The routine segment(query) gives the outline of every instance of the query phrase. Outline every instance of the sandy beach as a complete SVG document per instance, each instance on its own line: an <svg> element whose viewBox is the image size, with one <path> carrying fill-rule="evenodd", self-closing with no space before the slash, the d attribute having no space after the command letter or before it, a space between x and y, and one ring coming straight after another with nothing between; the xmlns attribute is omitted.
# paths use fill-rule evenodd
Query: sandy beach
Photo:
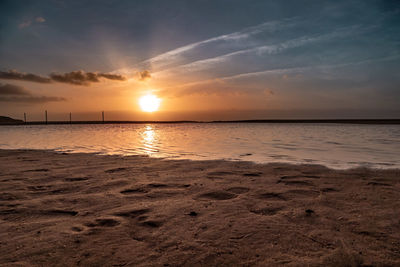
<svg viewBox="0 0 400 267"><path fill-rule="evenodd" d="M0 150L0 265L7 266L250 266L400 266L400 170L372 170L363 168L339 171L316 165L256 164L247 162L167 160L136 156L127 157L56 153L48 151Z"/></svg>

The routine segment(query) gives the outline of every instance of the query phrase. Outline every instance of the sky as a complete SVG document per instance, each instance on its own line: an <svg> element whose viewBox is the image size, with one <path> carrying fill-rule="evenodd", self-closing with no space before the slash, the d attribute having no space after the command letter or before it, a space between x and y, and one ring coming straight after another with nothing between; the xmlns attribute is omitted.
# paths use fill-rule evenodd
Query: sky
<svg viewBox="0 0 400 267"><path fill-rule="evenodd" d="M22 119L25 112L28 120L42 120L47 109L50 120L69 120L70 111L74 120L101 120L101 111L105 111L106 120L230 120L253 119L322 119L345 118L400 118L400 1L378 0L333 1L293 0L280 1L250 0L193 0L83 1L43 0L39 1L3 0L0 4L0 115ZM140 109L139 98L150 93L162 100L158 111L149 113Z"/></svg>

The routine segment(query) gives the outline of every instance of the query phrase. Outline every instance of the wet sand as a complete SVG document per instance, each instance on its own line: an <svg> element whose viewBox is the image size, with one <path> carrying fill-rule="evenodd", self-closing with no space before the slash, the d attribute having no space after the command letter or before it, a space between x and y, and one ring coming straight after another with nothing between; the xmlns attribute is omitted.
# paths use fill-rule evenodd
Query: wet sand
<svg viewBox="0 0 400 267"><path fill-rule="evenodd" d="M0 150L0 265L9 266L239 266L380 266L400 266L400 170L384 170L358 169L339 171L316 165L256 164L246 162L165 160L138 156L124 157L87 154L64 154L45 151Z"/></svg>

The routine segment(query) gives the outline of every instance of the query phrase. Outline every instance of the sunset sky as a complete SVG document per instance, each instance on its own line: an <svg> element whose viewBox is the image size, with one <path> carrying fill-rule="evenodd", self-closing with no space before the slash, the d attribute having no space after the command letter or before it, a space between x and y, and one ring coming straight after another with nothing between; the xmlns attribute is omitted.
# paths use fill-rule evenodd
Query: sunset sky
<svg viewBox="0 0 400 267"><path fill-rule="evenodd" d="M25 111L29 120L42 120L44 110L48 110L50 120L67 120L71 111L75 120L99 120L103 109L107 120L213 120L299 118L400 118L400 1L319 1L211 0L185 1L167 0L125 1L61 1L22 1L13 0L0 3L0 114L22 119ZM161 99L159 111L145 112L140 108L139 99L150 94Z"/></svg>

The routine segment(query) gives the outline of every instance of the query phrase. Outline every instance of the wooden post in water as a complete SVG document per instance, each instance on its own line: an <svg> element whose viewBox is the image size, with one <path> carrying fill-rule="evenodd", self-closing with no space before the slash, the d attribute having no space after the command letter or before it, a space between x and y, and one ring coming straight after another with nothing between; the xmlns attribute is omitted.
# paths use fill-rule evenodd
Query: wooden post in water
<svg viewBox="0 0 400 267"><path fill-rule="evenodd" d="M104 124L104 111L102 111L102 121Z"/></svg>
<svg viewBox="0 0 400 267"><path fill-rule="evenodd" d="M47 110L45 110L45 124L49 123L48 122L48 119Z"/></svg>
<svg viewBox="0 0 400 267"><path fill-rule="evenodd" d="M26 124L26 113L24 113L24 121Z"/></svg>
<svg viewBox="0 0 400 267"><path fill-rule="evenodd" d="M70 124L72 124L72 113L70 111L69 116Z"/></svg>

